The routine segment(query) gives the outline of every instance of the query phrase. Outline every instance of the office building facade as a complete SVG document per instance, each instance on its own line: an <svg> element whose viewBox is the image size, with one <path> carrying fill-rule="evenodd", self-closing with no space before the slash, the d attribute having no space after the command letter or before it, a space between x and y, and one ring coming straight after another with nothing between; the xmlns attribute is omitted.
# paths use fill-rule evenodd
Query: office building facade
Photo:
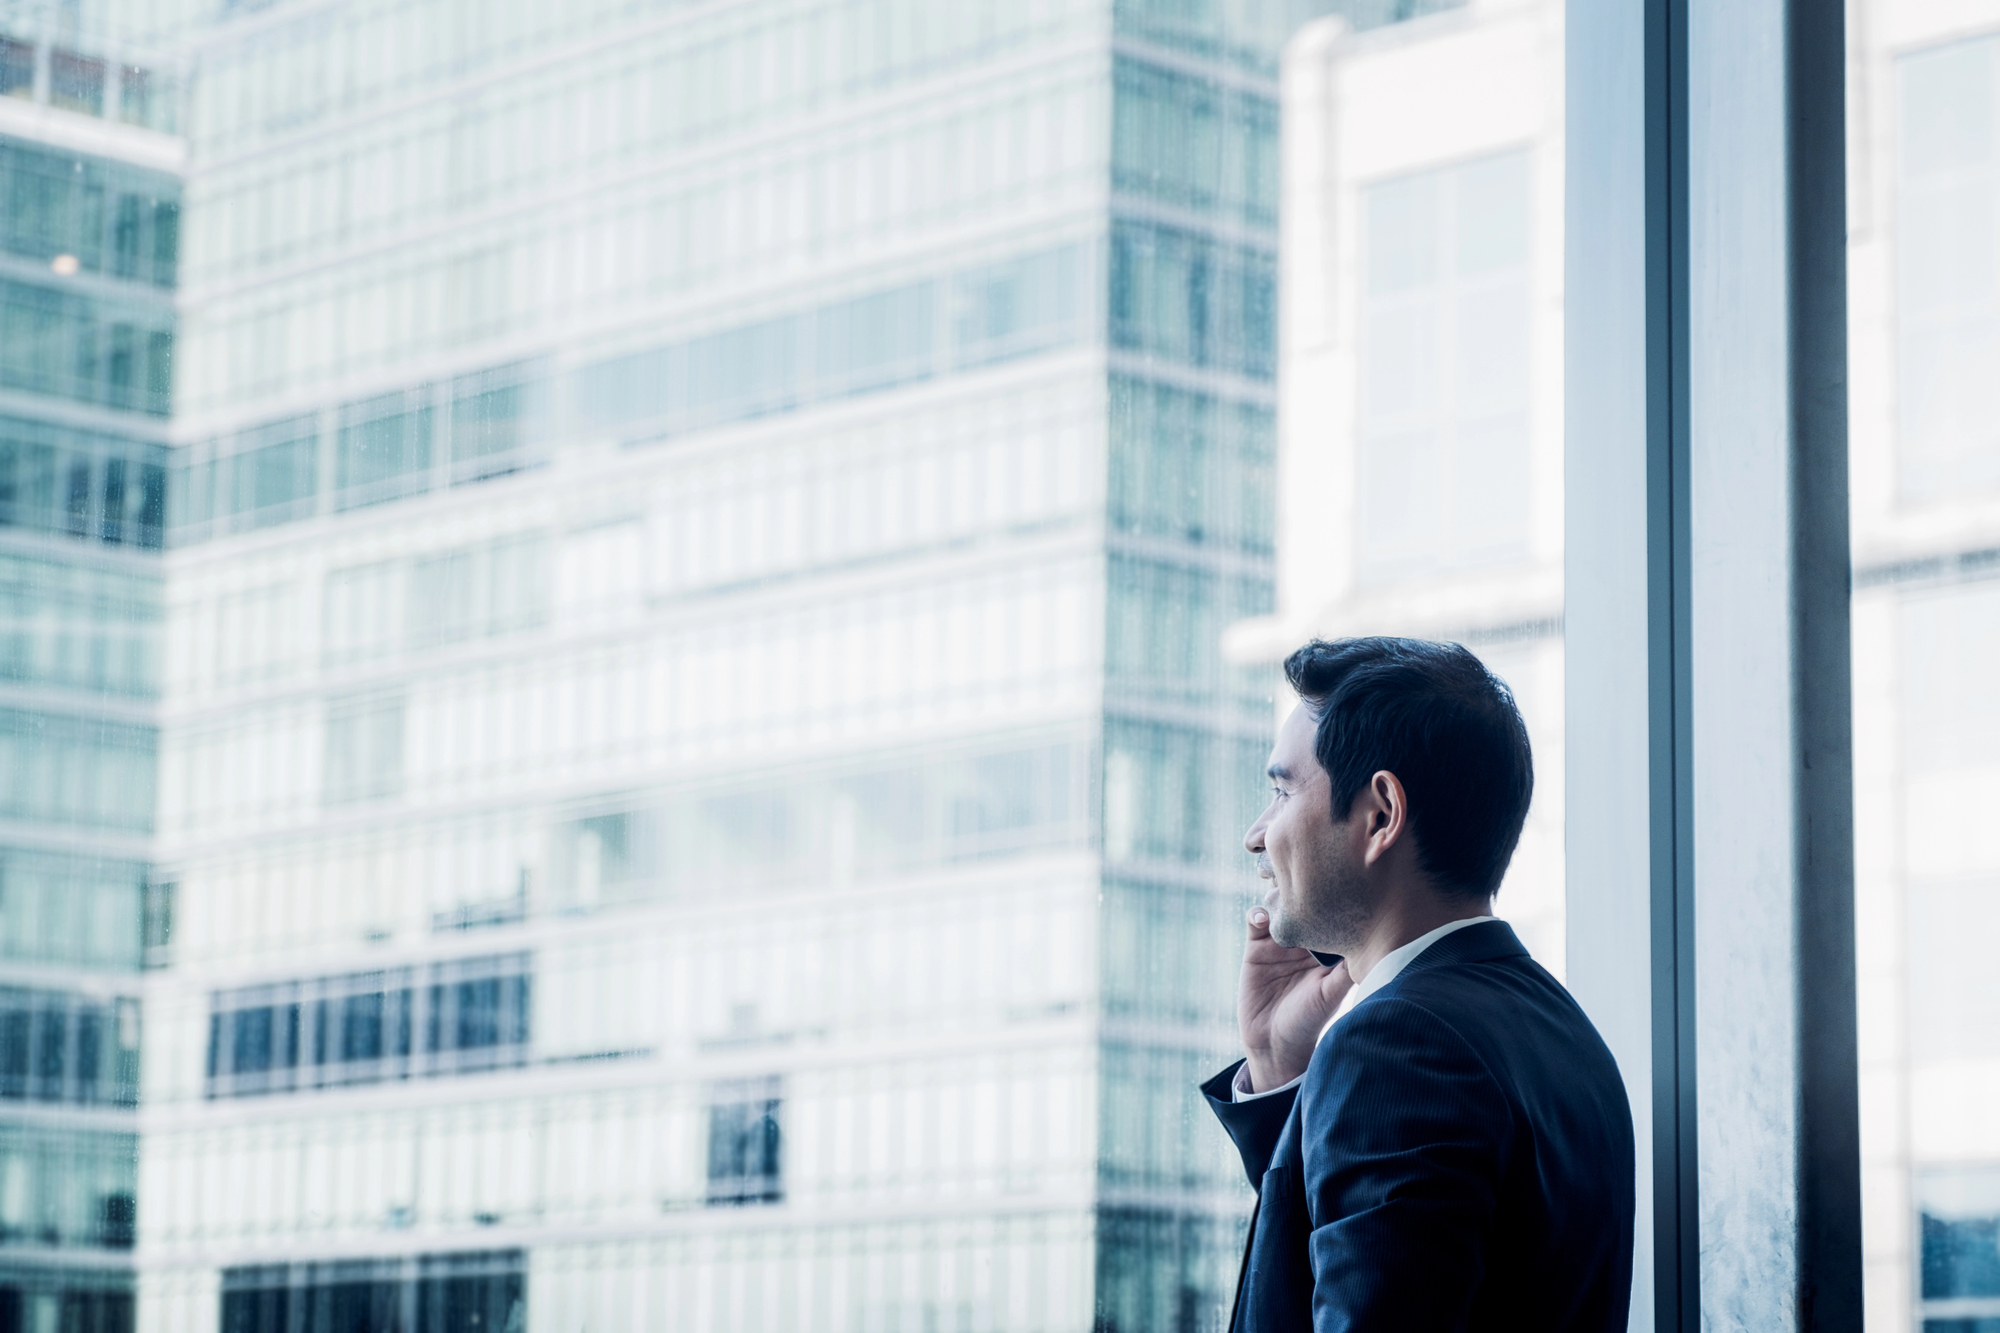
<svg viewBox="0 0 2000 1333"><path fill-rule="evenodd" d="M353 1L233 8L190 35L189 160L162 656L155 896L172 911L147 987L137 1224L142 1327L259 1333L380 1328L1215 1330L1225 1322L1248 1193L1193 1084L1229 1056L1239 918L1253 880L1237 842L1261 798L1272 672L1224 664L1217 636L1271 599L1278 50L1308 5L770 0L706 6ZM1413 6L1357 6L1363 24Z"/></svg>
<svg viewBox="0 0 2000 1333"><path fill-rule="evenodd" d="M182 147L170 134L171 73L135 56L78 42L75 33L13 16L0 30L0 588L0 1074L0 1329L127 1333L133 1328L136 1157L143 951L146 937L163 594L162 553Z"/></svg>
<svg viewBox="0 0 2000 1333"><path fill-rule="evenodd" d="M1988 813L2000 791L2000 712L1990 669L2000 631L2000 457L1993 365L2000 352L2000 121L2000 5L1931 6L1881 0L1849 10L1849 271L1856 872L1867 1327L1874 1333L1972 1333L2000 1322L2000 986L1981 952L2000 924L2000 842ZM1322 22L1302 33L1286 56L1278 612L1231 629L1235 658L1255 664L1303 633L1401 632L1457 637L1519 689L1538 753L1537 808L1499 903L1543 963L1562 971L1562 5L1544 0L1495 0L1374 34Z"/></svg>

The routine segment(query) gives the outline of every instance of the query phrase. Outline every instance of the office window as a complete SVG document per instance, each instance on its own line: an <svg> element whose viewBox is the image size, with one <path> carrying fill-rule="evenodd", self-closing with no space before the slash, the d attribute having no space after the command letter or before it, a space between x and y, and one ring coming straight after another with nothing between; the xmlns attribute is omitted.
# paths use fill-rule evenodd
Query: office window
<svg viewBox="0 0 2000 1333"><path fill-rule="evenodd" d="M327 573L323 587L321 652L323 664L331 668L395 652L402 647L407 626L407 568L402 562L380 561L362 565L336 568Z"/></svg>
<svg viewBox="0 0 2000 1333"><path fill-rule="evenodd" d="M1132 696L1176 702L1230 695L1253 707L1269 695L1270 673L1233 669L1220 661L1212 646L1230 624L1271 610L1269 583L1254 576L1229 576L1181 563L1113 556L1107 573L1107 669Z"/></svg>
<svg viewBox="0 0 2000 1333"><path fill-rule="evenodd" d="M318 489L316 424L310 417L275 423L244 434L236 443L236 451L227 457L227 512L237 520L231 525L239 530L260 527L309 515Z"/></svg>
<svg viewBox="0 0 2000 1333"><path fill-rule="evenodd" d="M215 610L213 658L217 683L230 685L280 677L293 665L299 652L299 589L295 583L282 582L230 593L218 599Z"/></svg>
<svg viewBox="0 0 2000 1333"><path fill-rule="evenodd" d="M50 100L53 105L92 115L102 114L106 72L104 62L60 49L53 49L50 54Z"/></svg>
<svg viewBox="0 0 2000 1333"><path fill-rule="evenodd" d="M40 714L0 708L0 815L62 827L116 830L131 833L149 832L152 826L157 733L153 728L54 712Z"/></svg>
<svg viewBox="0 0 2000 1333"><path fill-rule="evenodd" d="M104 568L76 567L46 557L24 554L0 554L0 680L139 698L151 696L157 688L159 663L160 582L157 576Z"/></svg>
<svg viewBox="0 0 2000 1333"><path fill-rule="evenodd" d="M1909 1037L1911 1058L1921 1061L2000 1057L2000 992L1977 942L2000 930L2000 856L1981 819L1967 812L2000 786L2000 699L1991 687L1991 667L2000 651L2000 585L1975 583L1957 588L1913 594L1904 602L1903 761L1908 771L1905 816L1909 868Z"/></svg>
<svg viewBox="0 0 2000 1333"><path fill-rule="evenodd" d="M1277 128L1274 109L1266 99L1234 89L1214 87L1207 79L1122 59L1114 70L1119 92L1114 101L1113 174L1119 188L1173 205L1200 209L1266 227L1275 226Z"/></svg>
<svg viewBox="0 0 2000 1333"><path fill-rule="evenodd" d="M164 417L168 410L173 337L170 329L171 311L150 294L125 297L8 279L0 279L0 388Z"/></svg>
<svg viewBox="0 0 2000 1333"><path fill-rule="evenodd" d="M1907 669L1900 701L1906 711L1904 750L1909 764L1917 771L1981 769L2000 762L2000 695L1992 691L1990 667L2000 656L2000 585L1986 581L1941 591L1913 593L1903 605L1902 623Z"/></svg>
<svg viewBox="0 0 2000 1333"><path fill-rule="evenodd" d="M336 699L327 704L322 799L330 805L398 796L402 789L404 765L404 700L398 695L374 693Z"/></svg>
<svg viewBox="0 0 2000 1333"><path fill-rule="evenodd" d="M530 533L417 558L409 568L407 643L414 648L427 648L534 628L546 619L549 596L548 542L540 533Z"/></svg>
<svg viewBox="0 0 2000 1333"><path fill-rule="evenodd" d="M492 475L519 464L514 455L538 442L548 425L550 384L546 367L530 364L461 377L453 383L450 416L450 453L455 481Z"/></svg>
<svg viewBox="0 0 2000 1333"><path fill-rule="evenodd" d="M220 1327L223 1333L454 1333L526 1333L526 1258L522 1251L495 1251L425 1254L403 1259L354 1259L328 1262L234 1267L222 1271Z"/></svg>
<svg viewBox="0 0 2000 1333"><path fill-rule="evenodd" d="M0 1250L38 1248L68 1251L78 1260L133 1248L132 1211L136 1179L136 1136L130 1132L51 1123L46 1117L8 1117L10 1123L0 1124L0 1176L11 1184L0 1196Z"/></svg>
<svg viewBox="0 0 2000 1333"><path fill-rule="evenodd" d="M708 1109L707 1200L711 1205L745 1205L783 1202L784 1192L781 1117L783 1102L775 1079L717 1085Z"/></svg>
<svg viewBox="0 0 2000 1333"><path fill-rule="evenodd" d="M532 985L530 960L524 955L503 955L223 991L210 996L206 1086L208 1097L242 1097L417 1077L442 1077L514 1067L526 1061L531 1027Z"/></svg>
<svg viewBox="0 0 2000 1333"><path fill-rule="evenodd" d="M575 374L572 395L585 428L638 439L666 436L921 382L956 367L976 366L1065 345L1084 335L1092 307L1086 282L1094 267L1081 247L1065 246L1000 263L974 265L950 277L888 288L648 351L628 354L583 367Z"/></svg>
<svg viewBox="0 0 2000 1333"><path fill-rule="evenodd" d="M1368 571L1408 577L1504 562L1526 556L1529 527L1529 321L1530 153L1512 152L1373 184L1362 195L1363 274L1358 333L1359 564Z"/></svg>
<svg viewBox="0 0 2000 1333"><path fill-rule="evenodd" d="M1109 513L1118 532L1268 557L1273 548L1274 471L1272 410L1264 404L1225 398L1133 377L1115 376L1111 381Z"/></svg>
<svg viewBox="0 0 2000 1333"><path fill-rule="evenodd" d="M1910 1006L1909 1026L1911 1058L1918 1061L2000 1057L2000 990L1992 982L1987 944L2000 932L2000 875L1989 874L1961 880L1919 880L1911 885L1909 907Z"/></svg>
<svg viewBox="0 0 2000 1333"><path fill-rule="evenodd" d="M337 440L335 479L342 509L398 498L428 490L432 455L432 412L425 389L368 400L343 409Z"/></svg>
<svg viewBox="0 0 2000 1333"><path fill-rule="evenodd" d="M58 991L0 988L0 1100L57 1104L130 1106L136 1104L138 1057L138 997L109 1000Z"/></svg>
<svg viewBox="0 0 2000 1333"><path fill-rule="evenodd" d="M1272 253L1161 225L1121 221L1112 231L1109 294L1112 345L1138 354L1263 380L1275 374L1275 267Z"/></svg>
<svg viewBox="0 0 2000 1333"><path fill-rule="evenodd" d="M71 255L79 270L162 287L173 286L176 253L179 182L167 174L9 138L0 142L0 249L47 266L59 255Z"/></svg>
<svg viewBox="0 0 2000 1333"><path fill-rule="evenodd" d="M1212 736L1190 726L1120 716L1107 725L1104 741L1102 840L1105 857L1112 862L1228 863L1262 803L1262 788L1248 786L1247 775L1262 773L1269 742L1252 736Z"/></svg>
<svg viewBox="0 0 2000 1333"><path fill-rule="evenodd" d="M33 96L34 82L35 48L30 42L5 38L0 40L0 95L26 98Z"/></svg>
<svg viewBox="0 0 2000 1333"><path fill-rule="evenodd" d="M1994 91L2000 75L2000 38L1988 36L1907 56L1898 62L1898 187L1896 215L1898 488L1905 500L1931 503L1965 491L2000 488L2000 394L1992 368L2000 359L2000 102Z"/></svg>
<svg viewBox="0 0 2000 1333"><path fill-rule="evenodd" d="M1089 826L1084 804L1090 786L1081 746L1064 743L911 757L822 775L675 793L644 810L583 818L559 836L571 859L561 889L591 903L651 897L692 901L720 876L744 888L893 876L945 866L1047 854L1084 845Z"/></svg>
<svg viewBox="0 0 2000 1333"><path fill-rule="evenodd" d="M85 1270L64 1275L69 1281L43 1274L34 1275L41 1281L22 1282L0 1282L0 1329L30 1329L47 1310L61 1333L130 1333L134 1327L134 1299L130 1290L92 1289L91 1282L118 1282L120 1275Z"/></svg>
<svg viewBox="0 0 2000 1333"><path fill-rule="evenodd" d="M407 559L336 568L327 573L323 591L322 662L330 667L361 663L408 651L419 651L532 629L546 622L551 593L550 544L544 534L532 532L504 536L472 546L448 548Z"/></svg>
<svg viewBox="0 0 2000 1333"><path fill-rule="evenodd" d="M0 849L0 960L25 964L65 964L96 969L132 969L138 964L140 942L137 912L145 874L143 863L84 854L15 848Z"/></svg>
<svg viewBox="0 0 2000 1333"><path fill-rule="evenodd" d="M2000 1168L1988 1166L1970 1170L1921 1172L1916 1179L1920 1256L1920 1297L1923 1302L1923 1333L1983 1333L1984 1326L2000 1320Z"/></svg>

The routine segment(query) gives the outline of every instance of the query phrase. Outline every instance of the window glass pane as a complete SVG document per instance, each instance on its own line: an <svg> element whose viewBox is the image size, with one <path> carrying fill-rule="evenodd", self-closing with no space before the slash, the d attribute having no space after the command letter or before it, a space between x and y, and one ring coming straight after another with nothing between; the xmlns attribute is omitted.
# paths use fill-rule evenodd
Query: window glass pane
<svg viewBox="0 0 2000 1333"><path fill-rule="evenodd" d="M0 311L0 1330L460 1333L647 1326L664 1309L702 1329L1219 1330L1227 1325L1253 1195L1195 1085L1235 1057L1234 982L1282 650L1311 633L1399 631L1466 641L1519 693L1543 782L1502 903L1538 956L1560 968L1560 84L1559 0L1496 8L1429 0L574 0L86 1L1 19ZM1330 17L1351 102L1325 122L1287 120L1287 43ZM1294 232L1292 182L1323 177L1331 214Z"/></svg>
<svg viewBox="0 0 2000 1333"><path fill-rule="evenodd" d="M1897 0L1881 0L1852 55L1868 73L1850 104L1849 178L1868 182L1850 197L1851 430L1853 491L1855 728L1864 1234L1871 1325L1917 1316L1924 1330L1981 1327L2000 1319L2000 1286L1992 1281L1993 1174L2000 1161L2000 1126L1989 1112L2000 1084L2000 980L1976 942L2000 925L2000 860L1986 811L2000 794L2000 701L1991 684L2000 630L1995 496L2000 496L2000 433L1989 365L2000 346L2000 214L1996 214L1996 62L2000 56L2000 7L1976 6L1958 23Z"/></svg>
<svg viewBox="0 0 2000 1333"><path fill-rule="evenodd" d="M1530 205L1531 157L1517 150L1358 187L1364 223L1360 241L1364 296L1357 311L1359 376L1359 563L1366 572L1405 578L1481 565L1519 563L1528 552L1530 508L1530 404L1532 373Z"/></svg>
<svg viewBox="0 0 2000 1333"><path fill-rule="evenodd" d="M1900 491L1912 501L1943 499L1966 488L1991 489L2000 484L2000 428L1989 366L2000 351L2000 213L1996 213L1996 188L2000 188L2000 159L1992 150L2000 104L1994 96L1995 62L2000 59L2000 38L1986 37L1951 43L1899 59L1896 85L1901 107L1896 208Z"/></svg>

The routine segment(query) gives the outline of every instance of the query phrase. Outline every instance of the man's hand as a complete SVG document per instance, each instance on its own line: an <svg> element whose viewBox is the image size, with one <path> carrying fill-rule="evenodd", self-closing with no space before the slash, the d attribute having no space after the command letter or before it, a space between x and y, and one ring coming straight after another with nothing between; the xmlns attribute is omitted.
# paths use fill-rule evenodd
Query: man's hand
<svg viewBox="0 0 2000 1333"><path fill-rule="evenodd" d="M1271 939L1268 910L1259 905L1248 913L1248 936L1239 987L1238 1013L1252 1090L1261 1092L1283 1085L1302 1074L1310 1061L1317 1038L1353 986L1344 960L1331 968L1323 967L1309 950L1285 948Z"/></svg>

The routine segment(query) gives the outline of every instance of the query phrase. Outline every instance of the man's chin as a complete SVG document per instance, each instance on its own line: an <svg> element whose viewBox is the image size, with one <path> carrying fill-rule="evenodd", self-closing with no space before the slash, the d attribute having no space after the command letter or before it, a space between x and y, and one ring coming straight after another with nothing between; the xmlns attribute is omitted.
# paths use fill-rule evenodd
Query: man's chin
<svg viewBox="0 0 2000 1333"><path fill-rule="evenodd" d="M1323 953L1344 955L1352 950L1341 942L1328 939L1323 937L1336 932L1314 931L1281 911L1275 905L1270 908L1271 913L1269 930L1273 941L1283 947L1295 949L1307 949Z"/></svg>
<svg viewBox="0 0 2000 1333"><path fill-rule="evenodd" d="M1271 910L1269 930L1273 941L1283 947L1290 948L1310 948L1309 942L1300 938L1294 922L1275 906Z"/></svg>

